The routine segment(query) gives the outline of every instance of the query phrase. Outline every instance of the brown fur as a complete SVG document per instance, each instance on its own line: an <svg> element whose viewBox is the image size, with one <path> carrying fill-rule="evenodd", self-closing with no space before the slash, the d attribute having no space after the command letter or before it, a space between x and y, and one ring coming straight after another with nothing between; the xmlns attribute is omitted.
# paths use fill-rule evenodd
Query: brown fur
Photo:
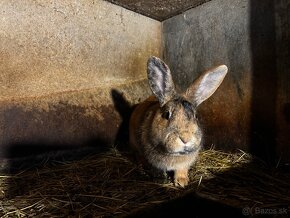
<svg viewBox="0 0 290 218"><path fill-rule="evenodd" d="M174 184L182 186L187 185L189 180L187 174L190 167L196 160L199 151L201 147L202 134L197 121L195 113L196 108L201 102L209 97L216 89L220 84L225 75L213 77L217 81L217 85L212 85L212 80L209 82L200 78L184 93L179 94L176 92L169 68L158 58L152 57L148 62L148 77L150 86L155 96L150 97L135 108L131 117L129 133L131 146L137 153L139 158L143 158L151 165L163 171L174 171ZM198 92L198 96L193 95ZM212 72L201 75L206 78L204 75Z"/></svg>

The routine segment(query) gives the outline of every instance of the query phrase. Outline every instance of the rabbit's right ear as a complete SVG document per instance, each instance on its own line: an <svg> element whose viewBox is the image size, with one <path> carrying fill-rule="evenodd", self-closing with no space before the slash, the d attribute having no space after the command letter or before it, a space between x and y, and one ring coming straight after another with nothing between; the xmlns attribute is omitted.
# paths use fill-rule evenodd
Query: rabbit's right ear
<svg viewBox="0 0 290 218"><path fill-rule="evenodd" d="M158 99L161 106L165 105L168 101L174 97L176 93L175 88L170 70L168 66L160 59L156 57L153 56L148 59L147 68L148 77L149 83L150 88L153 93Z"/></svg>

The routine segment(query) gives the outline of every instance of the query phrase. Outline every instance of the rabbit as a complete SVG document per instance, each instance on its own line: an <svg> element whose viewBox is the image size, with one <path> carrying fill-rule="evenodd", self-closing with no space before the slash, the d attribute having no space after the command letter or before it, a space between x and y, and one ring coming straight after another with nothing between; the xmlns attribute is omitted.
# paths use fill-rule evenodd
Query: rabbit
<svg viewBox="0 0 290 218"><path fill-rule="evenodd" d="M154 95L150 97L143 102L136 106L130 118L129 125L129 142L134 151L137 152L137 157L142 158L150 165L164 172L173 172L174 185L184 187L189 184L188 170L196 162L198 154L202 146L202 132L196 117L196 110L198 106L215 92L222 82L227 73L228 69L226 65L220 65L205 72L194 81L185 92L179 92L175 87L169 67L159 58L153 56L148 59L147 66L147 74L149 82L149 87Z"/></svg>

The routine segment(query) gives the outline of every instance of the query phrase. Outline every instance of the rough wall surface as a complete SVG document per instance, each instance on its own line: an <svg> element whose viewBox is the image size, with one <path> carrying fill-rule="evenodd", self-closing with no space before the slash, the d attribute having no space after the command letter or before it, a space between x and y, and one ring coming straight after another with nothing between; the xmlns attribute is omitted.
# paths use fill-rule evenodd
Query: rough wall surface
<svg viewBox="0 0 290 218"><path fill-rule="evenodd" d="M159 56L161 39L159 22L101 0L89 1L82 0L78 1L15 1L5 0L0 3L0 104L0 145L3 147L16 144L53 144L80 144L100 135L111 142L122 119L115 109L111 91L117 87L126 92L130 105L150 94L145 83L147 58L151 55ZM99 130L106 131L100 134Z"/></svg>
<svg viewBox="0 0 290 218"><path fill-rule="evenodd" d="M18 97L38 96L56 92L84 89L123 83L129 80L137 80L145 78L146 59L152 54L158 54L160 49L160 23L112 4L100 0L88 2L84 0L75 2L69 1L4 1L0 3L1 10L0 35L0 50L1 54L0 65L1 74L0 85L0 99L6 99Z"/></svg>
<svg viewBox="0 0 290 218"><path fill-rule="evenodd" d="M209 145L213 144L220 148L234 149L238 147L249 150L265 159L272 161L276 158L290 159L289 147L290 141L289 135L285 131L290 132L289 113L289 9L289 1L266 1L244 0L231 1L227 0L215 0L204 4L163 22L163 56L171 67L174 74L174 79L183 90L204 70L215 65L226 64L229 68L229 72L224 82L215 94L199 108L200 118L206 134L205 143Z"/></svg>

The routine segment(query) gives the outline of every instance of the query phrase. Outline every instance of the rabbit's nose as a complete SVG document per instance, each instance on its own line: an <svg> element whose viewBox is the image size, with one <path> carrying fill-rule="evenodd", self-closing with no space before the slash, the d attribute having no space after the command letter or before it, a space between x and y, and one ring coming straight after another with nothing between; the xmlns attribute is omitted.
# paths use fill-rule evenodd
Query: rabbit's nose
<svg viewBox="0 0 290 218"><path fill-rule="evenodd" d="M179 137L181 141L185 144L187 144L190 140L190 138L188 137Z"/></svg>

